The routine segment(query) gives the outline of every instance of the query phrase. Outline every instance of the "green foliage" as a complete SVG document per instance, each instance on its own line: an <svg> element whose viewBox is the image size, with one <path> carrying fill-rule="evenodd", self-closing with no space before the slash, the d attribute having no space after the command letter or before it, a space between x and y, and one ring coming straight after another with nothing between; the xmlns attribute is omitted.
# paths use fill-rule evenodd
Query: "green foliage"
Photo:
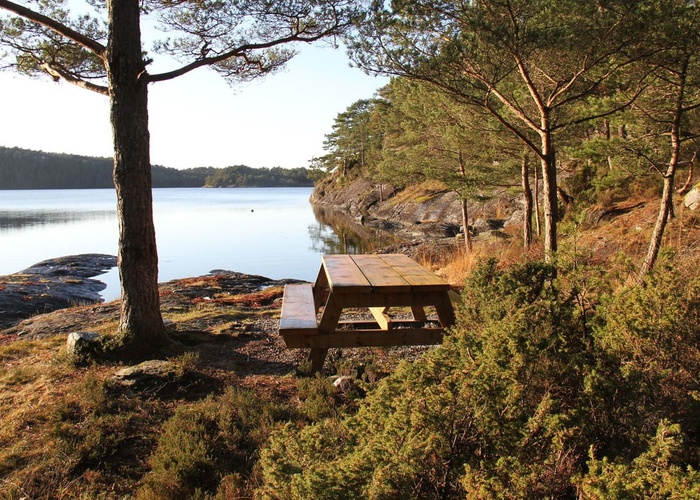
<svg viewBox="0 0 700 500"><path fill-rule="evenodd" d="M372 169L376 162L376 158L381 152L383 136L380 119L382 111L387 104L383 99L362 99L351 104L345 111L338 114L335 119L330 133L326 135L323 148L327 153L323 156L312 160L318 167L328 173L336 171L342 179L353 171L356 175L366 169Z"/></svg>
<svg viewBox="0 0 700 500"><path fill-rule="evenodd" d="M700 281L696 266L678 267L669 256L639 286L613 290L604 271L580 261L557 269L542 262L525 262L505 267L492 260L480 264L465 284L458 322L444 343L415 361L402 363L393 373L374 384L378 368L341 359L336 364L339 373L366 376L366 396L349 396L321 377L297 379L296 409L285 408L257 393L230 387L223 394L178 407L156 437L140 435L139 419L145 418L141 398L97 377L87 377L50 412L51 437L58 454L47 453L29 474L13 476L10 494L20 498L20 484L29 495L46 496L47 488L76 481L85 486L94 475L115 477L133 453L143 465L145 446L158 440L136 498L353 498L528 498L692 498L700 494L700 386ZM22 456L15 451L4 454L0 469L5 472L21 466ZM197 364L197 355L185 354L171 362L184 374ZM18 360L28 347L4 348L5 361ZM82 490L98 494L101 485ZM137 440L139 452L130 446Z"/></svg>
<svg viewBox="0 0 700 500"><path fill-rule="evenodd" d="M113 163L112 159L33 151L16 148L0 147L0 189L69 189L92 188L114 188L114 182L112 177ZM153 187L203 187L206 169L179 170L160 166L152 166Z"/></svg>
<svg viewBox="0 0 700 500"><path fill-rule="evenodd" d="M194 371L198 366L199 362L199 353L195 351L188 351L179 356L176 357L169 360L173 366L176 378L181 379L189 373Z"/></svg>
<svg viewBox="0 0 700 500"><path fill-rule="evenodd" d="M659 425L656 435L648 444L648 449L630 462L611 463L606 457L599 461L591 454L588 473L581 479L581 499L690 499L700 497L700 472L689 466L683 468L678 457L682 442L680 426L663 421Z"/></svg>
<svg viewBox="0 0 700 500"><path fill-rule="evenodd" d="M134 412L129 401L115 394L112 384L88 375L72 394L66 396L57 407L52 415L53 425L52 435L69 464L72 471L79 473L88 468L110 468L110 457L125 450L128 446L131 422Z"/></svg>
<svg viewBox="0 0 700 500"><path fill-rule="evenodd" d="M519 155L512 143L510 135L489 115L474 106L468 106L435 87L406 79L395 79L383 92L392 104L383 115L385 134L382 152L377 168L377 176L401 187L426 180L438 180L460 195L462 199L481 200L486 198L491 186L513 181L515 171L512 166L519 163Z"/></svg>
<svg viewBox="0 0 700 500"><path fill-rule="evenodd" d="M297 187L312 186L313 182L310 178L310 173L306 168L286 169L280 167L268 168L253 168L242 165L238 165L215 170L207 176L205 182L207 186L216 187Z"/></svg>
<svg viewBox="0 0 700 500"><path fill-rule="evenodd" d="M136 498L190 498L215 493L220 482L226 477L225 486L231 490L242 488L246 477L250 476L257 457L257 450L266 439L276 421L287 417L286 409L272 401L260 398L248 390L228 387L220 397L211 396L194 405L178 408L173 416L165 424L155 452L150 460L152 471L145 477L143 485Z"/></svg>
<svg viewBox="0 0 700 500"><path fill-rule="evenodd" d="M689 447L696 447L700 441L700 382L697 377L700 367L700 281L696 273L690 274L682 273L669 268L661 268L648 277L644 285L629 289L610 297L598 311L599 324L595 330L596 343L599 348L599 357L595 368L591 370L586 382L592 405L592 412L599 424L597 451L604 456L620 454L635 456L646 447L646 439L654 433L658 423L665 419L680 425L682 431L690 438Z"/></svg>
<svg viewBox="0 0 700 500"><path fill-rule="evenodd" d="M112 175L113 161L108 158L96 158L54 153L48 153L12 148L0 147L0 189L70 189L93 188L114 188L114 183ZM307 168L286 169L278 167L272 168L253 168L241 165L219 169L206 167L179 170L155 165L152 169L153 187L200 187L204 186L221 187L291 187L312 186L313 182L310 178L310 172Z"/></svg>
<svg viewBox="0 0 700 500"><path fill-rule="evenodd" d="M582 381L588 359L587 321L573 295L562 290L553 279L553 267L539 262L525 263L505 272L498 269L492 260L481 268L467 284L463 301L465 305L464 328L473 328L473 324L484 325L475 330L475 360L474 385L489 410L483 413L481 427L487 446L485 459L466 463L462 485L468 493L490 497L519 498L566 497L571 495L571 486L566 478L581 462L581 446L577 429L581 424L577 410L580 401Z"/></svg>
<svg viewBox="0 0 700 500"><path fill-rule="evenodd" d="M551 282L552 267L540 264L527 264L509 272L498 271L493 263L484 267L468 285L465 301L472 311L444 344L413 363L404 363L370 393L356 415L308 426L300 431L289 426L273 436L261 459L267 495L281 487L282 477L288 477L281 498L458 498L469 492L487 491L489 482L501 482L514 497L567 494L572 487L562 472L574 470L577 454L572 431L573 411L581 384L581 336L573 305L561 297Z"/></svg>
<svg viewBox="0 0 700 500"><path fill-rule="evenodd" d="M590 161L577 165L572 175L563 181L563 185L568 194L576 199L578 205L582 205L587 206L595 202L595 191L593 188L593 183L596 178L598 170L594 164Z"/></svg>
<svg viewBox="0 0 700 500"><path fill-rule="evenodd" d="M261 451L260 460L263 482L257 492L261 498L276 499L336 498L341 499L357 498L352 491L347 490L345 482L337 481L322 482L316 474L309 476L307 471L321 467L327 470L330 462L348 448L350 435L344 425L334 419L325 419L314 425L299 430L291 422L278 429L270 436L270 440Z"/></svg>
<svg viewBox="0 0 700 500"><path fill-rule="evenodd" d="M493 259L476 268L466 284L458 324L444 344L413 363L404 363L371 391L353 415L326 414L325 419L302 428L289 424L275 431L261 453L262 486L259 492L264 498L576 498L691 498L698 490L700 477L694 467L700 454L700 395L696 375L700 370L700 282L696 276L678 273L668 268L649 277L645 285L613 294L600 278L602 272L579 264L571 270L560 269L556 279L551 265L531 261L502 270Z"/></svg>
<svg viewBox="0 0 700 500"><path fill-rule="evenodd" d="M340 412L340 401L337 396L337 391L331 381L318 375L299 379L298 384L300 403L300 411L312 421L319 421L326 418L337 416Z"/></svg>

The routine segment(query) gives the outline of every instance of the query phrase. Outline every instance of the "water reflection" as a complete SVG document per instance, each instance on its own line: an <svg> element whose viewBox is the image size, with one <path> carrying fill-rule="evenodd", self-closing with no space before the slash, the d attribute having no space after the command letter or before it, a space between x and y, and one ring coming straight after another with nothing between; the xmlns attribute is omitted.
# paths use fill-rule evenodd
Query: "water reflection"
<svg viewBox="0 0 700 500"><path fill-rule="evenodd" d="M13 229L17 230L35 226L46 226L56 224L69 224L77 222L101 220L116 217L116 212L105 210L79 212L77 211L47 211L37 210L35 211L0 211L0 229Z"/></svg>
<svg viewBox="0 0 700 500"><path fill-rule="evenodd" d="M390 232L358 223L346 214L308 204L311 188L183 189L154 189L154 220L157 236L160 281L205 274L216 268L266 276L275 279L292 278L311 281L316 278L321 254L370 253L401 242ZM0 191L0 275L13 273L46 259L84 253L117 254L118 226L116 218L116 198L113 190L49 190L45 191ZM98 278L109 285L102 295L107 301L119 295L118 272L114 269Z"/></svg>
<svg viewBox="0 0 700 500"><path fill-rule="evenodd" d="M370 253L385 247L402 243L400 239L390 232L373 228L357 223L353 218L342 212L319 206L314 206L313 210L317 223L309 226L309 235L313 251L322 254L351 254Z"/></svg>

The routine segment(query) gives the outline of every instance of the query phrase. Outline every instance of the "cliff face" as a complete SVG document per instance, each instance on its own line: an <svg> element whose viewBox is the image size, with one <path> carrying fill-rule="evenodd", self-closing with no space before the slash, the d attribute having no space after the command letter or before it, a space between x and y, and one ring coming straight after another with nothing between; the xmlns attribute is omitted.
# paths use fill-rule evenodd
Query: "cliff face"
<svg viewBox="0 0 700 500"><path fill-rule="evenodd" d="M330 176L318 183L314 189L311 199L313 204L340 211L354 219L358 223L384 229L389 229L409 240L420 240L439 237L452 237L463 232L460 200L456 193L435 182L427 182L400 190L389 184L375 184L366 179L359 177L349 180ZM520 197L504 191L501 195L485 202L469 204L469 224L472 234L518 227L522 224L522 209Z"/></svg>

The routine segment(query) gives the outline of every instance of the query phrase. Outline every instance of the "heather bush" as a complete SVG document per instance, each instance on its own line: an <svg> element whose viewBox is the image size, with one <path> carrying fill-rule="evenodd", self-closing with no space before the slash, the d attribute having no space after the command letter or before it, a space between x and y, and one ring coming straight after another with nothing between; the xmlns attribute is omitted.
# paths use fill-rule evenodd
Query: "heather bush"
<svg viewBox="0 0 700 500"><path fill-rule="evenodd" d="M229 491L242 491L246 489L257 459L257 450L266 439L275 422L289 417L284 407L244 389L229 387L220 397L211 396L195 404L178 408L175 413L165 424L155 452L150 460L151 472L145 477L143 486L136 497L143 499L154 498L202 498L215 494L220 484Z"/></svg>

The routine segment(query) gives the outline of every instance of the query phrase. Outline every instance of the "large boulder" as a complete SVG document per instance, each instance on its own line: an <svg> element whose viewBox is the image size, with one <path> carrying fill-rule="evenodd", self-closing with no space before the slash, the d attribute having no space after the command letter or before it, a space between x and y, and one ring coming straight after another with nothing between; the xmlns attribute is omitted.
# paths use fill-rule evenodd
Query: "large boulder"
<svg viewBox="0 0 700 500"><path fill-rule="evenodd" d="M68 354L79 359L89 359L99 354L102 346L100 339L100 334L95 332L78 331L80 332L71 332L68 336L66 345Z"/></svg>
<svg viewBox="0 0 700 500"><path fill-rule="evenodd" d="M698 183L687 193L684 199L684 205L691 210L696 210L700 209L700 183Z"/></svg>

